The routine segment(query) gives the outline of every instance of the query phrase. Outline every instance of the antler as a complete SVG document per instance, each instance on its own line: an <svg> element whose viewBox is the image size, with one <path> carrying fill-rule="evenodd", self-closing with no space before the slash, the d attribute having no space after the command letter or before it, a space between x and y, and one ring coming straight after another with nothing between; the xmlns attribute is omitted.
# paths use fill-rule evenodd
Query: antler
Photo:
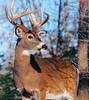
<svg viewBox="0 0 89 100"><path fill-rule="evenodd" d="M10 15L9 17L7 5L5 8L6 17L8 18L9 22L16 26L17 25L19 25L14 21L17 19L19 19L24 16L29 15L30 19L30 21L32 28L32 30L35 34L37 32L39 27L40 27L48 21L49 17L49 15L45 12L43 12L42 5L42 3L40 3L40 21L37 21L37 10L38 10L37 6L35 2L35 0L33 0L33 7L34 7L33 11L30 11L30 9L25 7L23 12L20 13L16 15L14 13L14 6L15 0L12 0L10 10ZM44 16L45 15L48 17L44 18Z"/></svg>
<svg viewBox="0 0 89 100"><path fill-rule="evenodd" d="M36 32L38 29L40 27L48 21L49 17L49 16L45 11L43 14L42 3L41 1L40 6L40 21L38 23L37 18L36 14L37 16L37 14L33 12L34 13L30 13L30 21L32 28L32 30ZM36 5L35 0L33 0L33 4L34 10L37 10L37 6ZM46 15L47 16L45 20L44 15Z"/></svg>
<svg viewBox="0 0 89 100"><path fill-rule="evenodd" d="M8 10L7 6L6 5L5 10L6 16L11 23L15 25L15 23L16 25L15 20L20 18L33 12L30 12L28 8L24 8L24 11L21 13L20 13L17 15L14 14L14 8L13 10L14 6L15 0L12 0L10 10L10 15L9 17Z"/></svg>

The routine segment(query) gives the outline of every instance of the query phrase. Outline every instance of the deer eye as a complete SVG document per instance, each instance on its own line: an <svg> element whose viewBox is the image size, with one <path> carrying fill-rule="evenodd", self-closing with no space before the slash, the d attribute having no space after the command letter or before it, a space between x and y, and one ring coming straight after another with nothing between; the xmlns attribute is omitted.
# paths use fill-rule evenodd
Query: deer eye
<svg viewBox="0 0 89 100"><path fill-rule="evenodd" d="M31 34L27 36L28 40L34 39L34 36Z"/></svg>

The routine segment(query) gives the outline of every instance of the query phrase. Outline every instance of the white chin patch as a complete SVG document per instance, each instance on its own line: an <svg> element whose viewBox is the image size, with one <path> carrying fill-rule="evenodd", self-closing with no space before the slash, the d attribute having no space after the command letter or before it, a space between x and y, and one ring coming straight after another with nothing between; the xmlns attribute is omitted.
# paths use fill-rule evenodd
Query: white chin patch
<svg viewBox="0 0 89 100"><path fill-rule="evenodd" d="M46 99L57 100L74 100L72 96L67 92L69 91L64 91L63 93L55 94L50 93L46 93Z"/></svg>
<svg viewBox="0 0 89 100"><path fill-rule="evenodd" d="M36 46L36 50L37 49L43 48L41 47L46 43L41 42L40 44Z"/></svg>

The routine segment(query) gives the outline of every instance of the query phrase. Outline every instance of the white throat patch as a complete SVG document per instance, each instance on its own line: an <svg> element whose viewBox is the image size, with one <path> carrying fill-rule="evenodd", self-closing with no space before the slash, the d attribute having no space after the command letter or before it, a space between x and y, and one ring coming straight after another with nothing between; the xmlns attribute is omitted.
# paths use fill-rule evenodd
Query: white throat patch
<svg viewBox="0 0 89 100"><path fill-rule="evenodd" d="M30 56L29 51L30 50L23 50L22 53L22 55Z"/></svg>
<svg viewBox="0 0 89 100"><path fill-rule="evenodd" d="M22 51L22 55L29 56L32 54L32 55L39 54L39 51L34 49L30 50L24 50Z"/></svg>

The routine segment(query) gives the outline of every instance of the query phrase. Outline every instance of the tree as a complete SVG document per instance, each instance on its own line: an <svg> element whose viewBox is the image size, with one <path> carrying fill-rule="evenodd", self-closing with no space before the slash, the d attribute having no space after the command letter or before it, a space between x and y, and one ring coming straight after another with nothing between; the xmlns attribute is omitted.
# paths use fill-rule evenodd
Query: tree
<svg viewBox="0 0 89 100"><path fill-rule="evenodd" d="M89 7L89 2L88 4L89 1L87 0L81 0L80 5L80 14L79 27L79 39L89 39L89 9L88 11Z"/></svg>
<svg viewBox="0 0 89 100"><path fill-rule="evenodd" d="M86 71L88 71L88 45L89 34L88 30L89 32L89 27L88 23L89 19L89 11L88 10L89 8L88 4L88 0L81 0L80 3L80 13L79 28L79 43L78 54L78 58L79 68L81 72Z"/></svg>
<svg viewBox="0 0 89 100"><path fill-rule="evenodd" d="M79 0L78 1L74 0L71 1L67 0L62 0L62 1L60 0L59 7L59 14L58 29L58 42L57 46L58 44L57 48L58 46L57 50L59 47L59 52L61 49L62 53L62 54L66 51L70 51L70 48L73 47L77 47L78 35L78 27L79 13Z"/></svg>
<svg viewBox="0 0 89 100"><path fill-rule="evenodd" d="M82 100L88 100L89 96L88 98L89 92L88 93L89 82L89 68L88 53L89 55L88 49L88 45L89 39L88 41L89 37L89 24L88 26L89 20L89 9L88 11L89 7L89 0L80 0L80 13L79 28L79 39L78 54L78 64L80 72L80 76L79 87L79 100L81 99Z"/></svg>

